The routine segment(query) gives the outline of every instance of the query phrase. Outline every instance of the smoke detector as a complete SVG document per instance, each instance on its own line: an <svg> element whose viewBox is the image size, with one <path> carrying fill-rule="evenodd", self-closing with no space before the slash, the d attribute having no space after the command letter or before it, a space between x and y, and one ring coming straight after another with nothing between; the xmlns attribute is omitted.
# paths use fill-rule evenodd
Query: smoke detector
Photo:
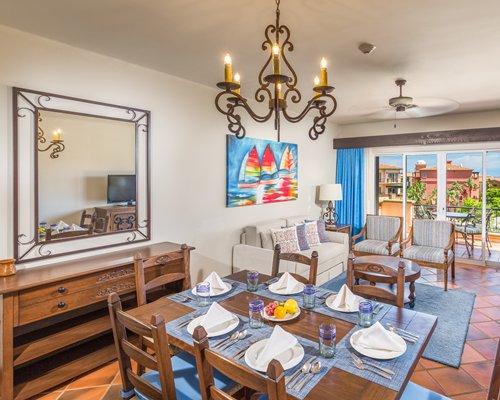
<svg viewBox="0 0 500 400"><path fill-rule="evenodd" d="M364 54L371 54L376 48L376 46L372 44L368 43L363 43L359 45L358 49Z"/></svg>

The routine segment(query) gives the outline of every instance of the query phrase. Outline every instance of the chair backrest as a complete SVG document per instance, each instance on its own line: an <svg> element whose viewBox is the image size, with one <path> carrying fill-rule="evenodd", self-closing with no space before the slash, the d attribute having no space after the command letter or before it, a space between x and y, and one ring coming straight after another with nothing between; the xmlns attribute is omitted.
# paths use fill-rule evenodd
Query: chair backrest
<svg viewBox="0 0 500 400"><path fill-rule="evenodd" d="M95 220L97 215L95 211L93 214L88 213L86 209L85 208L82 212L79 225L80 227L89 229L90 227L94 227Z"/></svg>
<svg viewBox="0 0 500 400"><path fill-rule="evenodd" d="M309 274L308 283L316 284L316 280L318 264L318 255L317 251L313 251L310 258L304 255L296 253L281 253L281 246L277 243L274 250L272 270L271 275L274 277L278 276L279 270L280 259L281 260L303 264L309 266Z"/></svg>
<svg viewBox="0 0 500 400"><path fill-rule="evenodd" d="M106 217L96 217L94 221L94 232L97 233L106 233L108 230L109 220L110 218L108 214Z"/></svg>
<svg viewBox="0 0 500 400"><path fill-rule="evenodd" d="M350 254L348 262L347 280L346 284L353 293L364 297L371 298L395 305L402 308L404 304L405 265L403 260L394 260L398 262L398 268L394 269L388 266L376 262L364 261L371 257L364 257L357 262L353 254ZM354 282L356 272L374 273L384 275L392 278L391 283L396 283L396 293L381 286L363 285L355 285Z"/></svg>
<svg viewBox="0 0 500 400"><path fill-rule="evenodd" d="M164 319L160 314L152 315L150 324L145 324L123 311L120 299L117 293L111 293L108 298L108 306L121 377L124 392L132 394L135 387L141 394L153 400L176 400L176 394L171 361L168 350L169 346ZM158 371L161 390L156 388L132 370L131 359L138 363L138 371L146 369ZM140 337L152 337L154 342L154 354L150 354L129 340L128 331L132 332Z"/></svg>
<svg viewBox="0 0 500 400"><path fill-rule="evenodd" d="M283 367L278 360L272 360L267 369L267 377L259 374L250 369L215 352L210 350L207 333L202 326L197 326L193 333L193 339L196 362L200 383L202 400L231 400L236 399L215 386L214 382L213 369L214 368L237 383L245 387L267 394L269 400L284 400L287 398Z"/></svg>
<svg viewBox="0 0 500 400"><path fill-rule="evenodd" d="M171 253L157 256L144 260L141 254L136 254L134 258L134 263L136 287L137 299L138 305L147 304L146 295L149 290L177 281L183 281L182 288L183 290L187 289L191 286L189 264L189 248L185 243L181 247L180 252L183 253L182 258L182 271L171 272L155 277L147 282L145 280L145 269L155 266L164 265L173 259Z"/></svg>
<svg viewBox="0 0 500 400"><path fill-rule="evenodd" d="M403 224L403 220L402 217L387 216L367 215L366 218L366 239L373 240L390 241L401 236Z"/></svg>
<svg viewBox="0 0 500 400"><path fill-rule="evenodd" d="M494 367L493 369L491 381L488 394L487 400L500 400L500 342L497 349Z"/></svg>
<svg viewBox="0 0 500 400"><path fill-rule="evenodd" d="M51 240L67 238L83 236L88 236L93 234L93 227L88 228L90 229L82 230L71 230L65 231L58 233L54 233L50 230L52 229L47 229L46 234L46 241L51 241Z"/></svg>
<svg viewBox="0 0 500 400"><path fill-rule="evenodd" d="M425 246L439 248L444 248L448 246L454 233L454 224L448 221L424 220L418 219L414 219L412 224L413 236L413 244L419 246Z"/></svg>

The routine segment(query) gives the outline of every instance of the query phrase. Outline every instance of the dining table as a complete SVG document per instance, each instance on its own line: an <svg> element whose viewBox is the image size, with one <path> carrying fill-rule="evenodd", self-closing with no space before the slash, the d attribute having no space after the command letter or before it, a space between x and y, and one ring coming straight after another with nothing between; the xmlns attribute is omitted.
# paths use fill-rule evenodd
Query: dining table
<svg viewBox="0 0 500 400"><path fill-rule="evenodd" d="M407 332L418 333L419 340L415 343L408 343L406 354L400 357L401 361L390 361L383 366L393 368L397 376L394 382L387 381L373 374L353 368L349 354L353 351L347 338L361 328L357 325L357 313L344 316L329 309L319 301L313 310L301 309L298 317L286 322L277 322L286 331L292 334L305 344L312 353L317 353L318 331L321 324L329 323L336 325L337 345L337 352L333 360L318 358L326 367L324 373L315 381L313 377L306 387L306 393L297 393L287 389L287 399L299 400L304 399L325 400L334 398L338 400L378 400L382 399L393 400L400 398L417 365L419 360L433 333L437 323L435 316L385 304L376 319L383 325L390 324ZM165 297L127 311L133 316L145 323L149 323L153 314L158 313L166 320L170 343L192 354L194 350L191 337L187 334L185 325L180 329L178 322L191 319L199 313L200 309L191 290L186 290L184 298L174 295ZM269 275L259 274L259 291L249 292L246 285L247 271L239 271L222 279L226 282L232 283L233 288L227 295L211 298L221 306L244 320L248 315L248 306L250 301L261 299L266 304L274 300L283 301L284 296L278 296L268 290L269 283L273 278ZM273 321L265 320L265 332L275 325ZM298 372L305 359L296 367ZM301 306L300 296L294 296ZM379 360L364 359L370 362L379 362ZM324 290L318 287L318 293Z"/></svg>

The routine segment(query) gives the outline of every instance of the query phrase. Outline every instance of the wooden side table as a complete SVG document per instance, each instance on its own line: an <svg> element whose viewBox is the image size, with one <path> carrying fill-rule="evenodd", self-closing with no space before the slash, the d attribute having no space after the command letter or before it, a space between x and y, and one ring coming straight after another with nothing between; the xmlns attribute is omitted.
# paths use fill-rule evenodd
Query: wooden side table
<svg viewBox="0 0 500 400"><path fill-rule="evenodd" d="M349 224L340 224L330 225L326 224L325 226L327 231L335 232L339 232L348 234L349 240L349 248L351 251L351 225Z"/></svg>

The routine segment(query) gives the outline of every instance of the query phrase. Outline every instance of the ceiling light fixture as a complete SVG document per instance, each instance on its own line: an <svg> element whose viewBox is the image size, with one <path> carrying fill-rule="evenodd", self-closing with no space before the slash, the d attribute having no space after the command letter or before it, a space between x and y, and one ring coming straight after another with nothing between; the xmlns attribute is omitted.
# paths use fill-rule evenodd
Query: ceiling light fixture
<svg viewBox="0 0 500 400"><path fill-rule="evenodd" d="M262 123L267 121L274 116L274 126L277 133L277 138L280 142L280 114L288 121L294 123L301 121L311 110L316 110L318 114L314 117L312 126L309 131L310 139L315 140L325 131L327 119L337 110L337 100L330 94L335 88L328 85L327 70L327 63L324 57L321 62L320 78L314 78L313 96L307 103L302 111L294 117L287 112L288 100L297 105L303 97L297 87L298 78L286 56L285 51L293 52L294 46L290 41L290 31L288 27L280 24L280 0L276 0L276 20L275 25L268 25L265 30L265 40L262 44L262 50L269 52L269 57L260 72L258 78L259 87L255 94L255 100L260 103L268 99L269 111L264 115L259 115L253 111L248 102L240 93L241 83L239 74L236 74L233 80L231 56L227 54L224 59L225 69L225 80L216 84L222 90L215 98L216 109L227 117L229 131L240 139L245 137L246 131L242 124L241 115L237 113L239 107L245 109L252 119ZM271 74L265 74L269 66L273 69ZM289 71L289 75L281 71L283 66ZM225 102L221 100L226 95Z"/></svg>

